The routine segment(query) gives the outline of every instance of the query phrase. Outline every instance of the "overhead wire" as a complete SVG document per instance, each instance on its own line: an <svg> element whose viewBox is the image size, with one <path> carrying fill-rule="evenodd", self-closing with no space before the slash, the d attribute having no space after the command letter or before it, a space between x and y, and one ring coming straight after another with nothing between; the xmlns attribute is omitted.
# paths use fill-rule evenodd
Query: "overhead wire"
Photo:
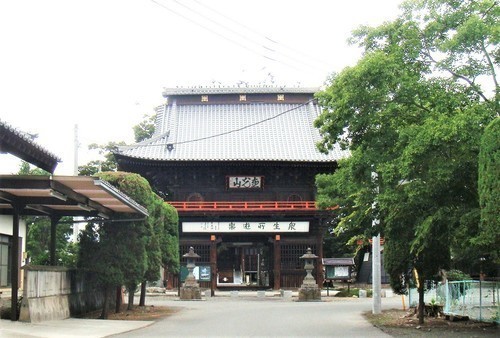
<svg viewBox="0 0 500 338"><path fill-rule="evenodd" d="M292 108L283 111L271 117L249 124L239 128L234 129L221 133L195 139L188 140L184 141L163 143L159 144L136 144L130 146L137 147L149 147L156 146L177 145L191 143L200 141L219 137L227 135L241 131L261 124L272 120L277 118L311 103L312 102L316 101L316 99L311 99L307 101Z"/></svg>
<svg viewBox="0 0 500 338"><path fill-rule="evenodd" d="M298 59L266 45L239 32L230 27L219 22L177 0L172 0L178 5L219 27L230 32L246 41L258 46L275 55L271 55L257 51L222 33L187 16L156 0L150 0L155 4L184 19L218 36L223 39L257 55L274 62L276 62L293 69L301 70L288 62L284 61L282 57L286 58L297 64L301 64L309 68L320 70L318 66ZM202 6L223 17L227 18L227 16L212 9L205 5ZM264 39L273 43L277 42L265 35ZM248 30L253 31L244 25L240 25ZM261 37L261 34L256 34Z"/></svg>
<svg viewBox="0 0 500 338"><path fill-rule="evenodd" d="M263 45L257 41L249 38L243 35L237 31L228 26L224 25L217 21L212 19L189 6L177 0L173 0L173 2L195 14L207 20L215 25L220 27L260 47L265 49L270 52L276 52L273 50ZM281 60L277 60L277 59L265 54L259 53L263 57L272 61L278 62L283 64L291 68L298 69L292 65Z"/></svg>
<svg viewBox="0 0 500 338"><path fill-rule="evenodd" d="M317 68L317 66L294 57L286 54L278 50L247 36L224 24L219 21L215 20L193 8L178 0L173 0L174 2L201 17L224 29L225 29L238 36L256 45L269 51L269 52L278 54L292 61L306 66L310 68ZM271 57L268 55L266 55L267 58L275 61L284 63L290 67L295 68L282 60L281 61L277 60L276 61L277 57ZM217 11L211 9L205 5L201 5L204 7L225 18L229 18L227 16ZM238 24L239 25L255 34L255 31L253 31L249 28L247 26ZM264 39L272 42L276 44L277 43L273 40L266 37ZM260 34L256 34L260 38L263 36ZM231 22L237 23L237 22L231 19ZM197 4L201 4L199 2L195 1Z"/></svg>
<svg viewBox="0 0 500 338"><path fill-rule="evenodd" d="M280 60L273 58L263 53L256 51L237 41L224 35L217 31L205 25L200 23L185 15L155 0L150 0L155 4L176 15L218 36L251 52L265 58L285 65L294 68L296 68ZM272 120L306 105L315 100L316 99L312 99L293 108L284 111L276 115L245 126L221 133L190 140L167 143L171 145L176 145L190 143L214 138L223 136L244 130L266 122ZM276 52L276 50L268 46L246 36L223 24L212 19L192 8L176 0L172 0L177 4L193 13L234 34L254 44L271 52ZM231 19L225 15L195 0L195 2L215 13L235 23L274 44L279 44L278 42L269 37L256 32L250 28ZM163 143L153 145L149 144L137 145L133 145L138 147L145 146L163 146L168 145ZM311 65L304 62L300 62L311 67Z"/></svg>
<svg viewBox="0 0 500 338"><path fill-rule="evenodd" d="M245 49L259 56L264 56L260 53L255 51L240 43L239 42L227 37L208 27L178 12L155 0L151 0L152 2L170 12L196 25L224 39Z"/></svg>
<svg viewBox="0 0 500 338"><path fill-rule="evenodd" d="M198 0L192 0L196 3L201 6L222 17L241 27L254 34L274 44L278 47L283 47L292 51L300 54L308 59L314 59L319 62L325 65L329 64L324 60L318 58L314 56L303 52L302 50L294 48L285 44L274 39L269 37L269 36L258 31L253 28L243 24L243 23L239 22L219 11L203 3Z"/></svg>

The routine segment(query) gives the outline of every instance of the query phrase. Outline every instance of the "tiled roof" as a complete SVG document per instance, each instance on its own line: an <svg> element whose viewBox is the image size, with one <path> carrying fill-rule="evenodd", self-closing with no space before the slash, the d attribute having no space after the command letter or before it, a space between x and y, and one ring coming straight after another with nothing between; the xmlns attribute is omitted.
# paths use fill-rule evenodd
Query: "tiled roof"
<svg viewBox="0 0 500 338"><path fill-rule="evenodd" d="M163 95L165 97L175 95L191 95L214 94L254 94L258 93L260 94L269 93L274 94L291 93L289 94L298 93L314 93L318 91L318 88L293 87L259 86L249 86L241 85L243 86L231 87L208 87L164 88Z"/></svg>
<svg viewBox="0 0 500 338"><path fill-rule="evenodd" d="M128 157L164 161L280 161L317 162L332 162L348 156L348 152L337 147L328 154L319 153L315 144L321 140L318 130L312 124L320 113L319 107L313 100L302 105L285 103L261 103L195 104L177 105L174 100L168 104L158 107L155 133L152 138L132 146L120 147L119 154Z"/></svg>
<svg viewBox="0 0 500 338"><path fill-rule="evenodd" d="M23 132L9 125L0 119L0 153L9 153L19 158L37 166L40 168L52 173L61 159L50 152L33 141L33 139Z"/></svg>
<svg viewBox="0 0 500 338"><path fill-rule="evenodd" d="M323 258L323 265L345 266L355 265L354 260L354 258Z"/></svg>

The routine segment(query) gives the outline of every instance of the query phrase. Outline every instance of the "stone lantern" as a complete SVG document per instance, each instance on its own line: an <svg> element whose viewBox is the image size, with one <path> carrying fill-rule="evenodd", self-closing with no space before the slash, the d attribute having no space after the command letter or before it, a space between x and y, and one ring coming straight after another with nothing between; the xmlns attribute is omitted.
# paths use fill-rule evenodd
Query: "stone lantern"
<svg viewBox="0 0 500 338"><path fill-rule="evenodd" d="M311 248L308 248L306 254L305 254L299 258L305 261L304 267L306 271L306 275L301 286L299 290L299 301L316 301L321 300L321 290L316 283L315 279L312 275L312 271L314 268L314 260L319 257L313 254Z"/></svg>
<svg viewBox="0 0 500 338"><path fill-rule="evenodd" d="M194 248L190 247L188 252L181 257L186 258L187 262L186 266L188 270L188 274L183 285L180 290L180 300L194 300L201 299L201 295L200 288L193 273L195 266L195 260L201 257L194 252Z"/></svg>

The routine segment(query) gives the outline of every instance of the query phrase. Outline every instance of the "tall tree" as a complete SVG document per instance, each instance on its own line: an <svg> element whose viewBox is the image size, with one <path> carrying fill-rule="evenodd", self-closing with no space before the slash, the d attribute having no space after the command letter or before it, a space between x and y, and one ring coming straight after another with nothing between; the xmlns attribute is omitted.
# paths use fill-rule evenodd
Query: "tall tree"
<svg viewBox="0 0 500 338"><path fill-rule="evenodd" d="M85 229L79 235L79 246L77 266L82 272L91 272L95 279L95 283L101 288L104 297L104 301L100 319L107 319L109 311L109 301L115 288L124 284L125 276L122 268L124 263L121 259L124 247L117 244L116 240L122 236L117 223L110 223L105 226L100 226L94 223L88 223Z"/></svg>
<svg viewBox="0 0 500 338"><path fill-rule="evenodd" d="M475 241L484 251L490 254L490 261L500 264L500 248L498 244L500 241L500 176L500 118L496 118L486 128L481 140L481 149L479 159L479 192L481 212L480 231Z"/></svg>
<svg viewBox="0 0 500 338"><path fill-rule="evenodd" d="M99 172L116 171L117 169L117 164L113 154L119 146L125 145L125 142L109 142L104 145L99 145L95 143L89 145L88 148L90 150L97 150L98 154L102 157L102 159L94 160L89 161L86 165L79 166L78 171L80 176L91 176L95 175Z"/></svg>
<svg viewBox="0 0 500 338"><path fill-rule="evenodd" d="M160 279L161 259L162 248L161 247L161 240L165 233L161 222L160 209L164 204L163 200L155 194L153 194L152 202L148 209L151 217L148 217L146 241L147 249L147 268L142 279L139 306L145 306L146 287L148 281L157 281Z"/></svg>
<svg viewBox="0 0 500 338"><path fill-rule="evenodd" d="M133 129L135 138L135 142L140 142L144 140L148 139L152 137L155 129L155 126L156 114L150 115L145 115L143 116L143 120L139 124L134 126Z"/></svg>
<svg viewBox="0 0 500 338"><path fill-rule="evenodd" d="M146 269L146 220L142 221L130 220L131 216L126 214L118 217L112 222L105 222L97 226L90 224L80 238L79 267L96 273L98 281L105 295L105 301L101 317L106 320L108 312L108 299L115 288L125 285L129 292L129 308L133 306L133 299L137 285L143 280L143 276ZM152 192L148 182L139 175L121 172L102 172L98 177L108 182L126 194L138 203L148 208L151 203Z"/></svg>
<svg viewBox="0 0 500 338"><path fill-rule="evenodd" d="M88 146L88 149L92 151L95 150L102 159L92 160L78 168L79 175L86 176L92 176L99 172L113 171L117 171L117 164L114 155L119 146L123 146L127 144L123 141L117 142L111 141L106 144L100 144L93 143ZM144 115L143 120L137 125L133 126L135 142L139 142L152 137L154 130L154 123L156 118L156 114L150 115Z"/></svg>
<svg viewBox="0 0 500 338"><path fill-rule="evenodd" d="M386 267L391 277L391 284L396 291L403 292L411 274L416 279L420 295L419 321L423 322L423 281L449 265L452 252L462 254L472 243L471 233L479 230L479 204L477 190L477 164L480 137L484 128L498 113L499 88L495 72L499 59L497 26L499 10L494 1L419 0L405 2L402 6L403 12L397 19L375 28L363 27L354 32L352 42L364 47L365 53L357 65L332 76L327 89L318 95L318 100L325 110L315 123L324 136L319 148L326 152L337 142L351 150L352 157L340 163L340 168L332 177L318 176L319 200L325 203L338 204L341 208L338 225L347 228L357 228L362 232L382 232L386 237L385 256ZM378 228L370 227L373 217L382 220ZM372 170L378 173L378 180L374 182L371 177ZM377 201L376 208L372 208L373 200ZM488 93L487 87L493 88L493 93Z"/></svg>
<svg viewBox="0 0 500 338"><path fill-rule="evenodd" d="M129 294L128 308L131 309L133 305L135 291L138 285L143 281L144 275L147 269L147 254L146 249L148 229L149 225L147 220L142 221L126 222L121 224L114 240L115 246L121 247L120 256L115 259L120 260L116 265L121 267L124 275L124 279L123 284L127 287ZM153 194L150 185L144 178L137 174L121 172L104 172L99 174L100 178L105 180L148 209L151 209ZM124 217L130 217L129 215Z"/></svg>
<svg viewBox="0 0 500 338"><path fill-rule="evenodd" d="M162 198L153 193L153 200L150 206L150 217L148 218L150 226L150 232L147 239L147 259L148 261L147 268L141 288L140 306L145 306L146 282L159 280L160 276L160 267L176 274L179 270L179 252L178 229L178 215L176 209L170 205L165 203Z"/></svg>
<svg viewBox="0 0 500 338"><path fill-rule="evenodd" d="M162 257L162 264L165 269L173 273L178 273L180 268L179 244L178 223L178 214L176 209L172 206L162 202L158 223L163 225L164 233L161 239Z"/></svg>

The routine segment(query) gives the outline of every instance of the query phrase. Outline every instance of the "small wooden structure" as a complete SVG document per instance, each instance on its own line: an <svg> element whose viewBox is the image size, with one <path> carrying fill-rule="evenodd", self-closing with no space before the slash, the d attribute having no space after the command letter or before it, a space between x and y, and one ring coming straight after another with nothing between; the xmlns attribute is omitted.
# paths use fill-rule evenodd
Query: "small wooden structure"
<svg viewBox="0 0 500 338"><path fill-rule="evenodd" d="M353 276L353 270L355 265L354 258L323 258L323 265L325 269L325 280L334 281L352 282Z"/></svg>

